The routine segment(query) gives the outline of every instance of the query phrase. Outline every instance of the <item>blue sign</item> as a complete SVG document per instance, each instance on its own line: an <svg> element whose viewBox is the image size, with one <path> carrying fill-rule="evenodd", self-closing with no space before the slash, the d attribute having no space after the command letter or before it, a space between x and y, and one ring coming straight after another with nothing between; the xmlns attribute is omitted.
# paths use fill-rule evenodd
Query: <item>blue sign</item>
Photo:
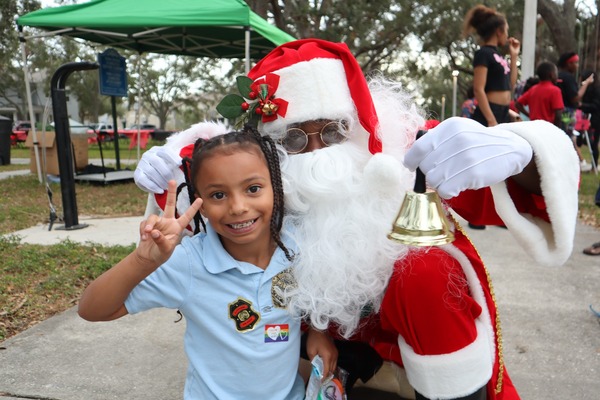
<svg viewBox="0 0 600 400"><path fill-rule="evenodd" d="M124 57L120 56L116 50L112 49L108 49L102 53L98 54L100 91L100 94L110 96L127 97L127 84L126 61Z"/></svg>

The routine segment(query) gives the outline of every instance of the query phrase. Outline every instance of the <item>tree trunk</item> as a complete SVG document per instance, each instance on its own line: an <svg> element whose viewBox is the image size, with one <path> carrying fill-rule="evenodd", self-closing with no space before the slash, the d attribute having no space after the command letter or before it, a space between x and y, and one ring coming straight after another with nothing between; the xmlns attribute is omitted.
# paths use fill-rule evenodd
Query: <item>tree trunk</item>
<svg viewBox="0 0 600 400"><path fill-rule="evenodd" d="M548 29L553 37L553 41L557 48L557 52L560 54L571 51L578 51L577 40L575 35L576 19L575 0L564 0L562 6L551 0L538 0L538 11L546 23Z"/></svg>

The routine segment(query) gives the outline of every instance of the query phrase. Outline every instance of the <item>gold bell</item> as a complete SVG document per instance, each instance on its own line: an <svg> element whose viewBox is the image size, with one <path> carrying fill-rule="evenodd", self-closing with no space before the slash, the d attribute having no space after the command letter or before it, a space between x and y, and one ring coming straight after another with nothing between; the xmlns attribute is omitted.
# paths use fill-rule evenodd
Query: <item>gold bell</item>
<svg viewBox="0 0 600 400"><path fill-rule="evenodd" d="M417 167L415 184L413 192L407 193L396 218L391 231L387 236L389 239L400 242L407 245L418 246L437 246L451 243L454 239L454 235L450 228L450 224L445 214L438 194L434 191L426 189L425 176Z"/></svg>

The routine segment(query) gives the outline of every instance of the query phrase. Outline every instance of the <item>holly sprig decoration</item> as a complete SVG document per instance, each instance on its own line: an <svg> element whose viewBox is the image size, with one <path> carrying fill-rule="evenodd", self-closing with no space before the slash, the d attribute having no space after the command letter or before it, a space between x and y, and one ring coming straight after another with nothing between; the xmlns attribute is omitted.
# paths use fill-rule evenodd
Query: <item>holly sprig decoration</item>
<svg viewBox="0 0 600 400"><path fill-rule="evenodd" d="M248 124L256 128L259 121L266 122L272 121L278 118L278 116L284 117L287 111L288 102L275 96L279 83L279 75L273 74L267 74L265 77L254 81L246 76L238 76L236 79L237 88L240 94L227 94L216 107L217 111L224 117L228 119L235 120L241 117L239 124Z"/></svg>

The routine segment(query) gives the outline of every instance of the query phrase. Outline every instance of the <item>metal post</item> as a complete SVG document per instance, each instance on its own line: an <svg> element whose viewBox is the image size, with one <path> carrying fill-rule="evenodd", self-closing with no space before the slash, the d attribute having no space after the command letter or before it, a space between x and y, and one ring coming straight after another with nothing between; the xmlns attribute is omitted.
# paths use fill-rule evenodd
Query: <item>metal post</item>
<svg viewBox="0 0 600 400"><path fill-rule="evenodd" d="M457 80L459 72L458 70L454 70L452 73L453 81L453 89L452 110L452 116L454 117L456 116L457 98Z"/></svg>
<svg viewBox="0 0 600 400"><path fill-rule="evenodd" d="M445 95L442 95L441 108L441 120L439 121L443 121L445 118L445 106L446 100Z"/></svg>
<svg viewBox="0 0 600 400"><path fill-rule="evenodd" d="M115 96L111 96L111 105L113 121L113 132L114 130L113 140L115 148L116 170L121 170L120 165L120 160L119 139L118 126L117 121L116 98Z"/></svg>
<svg viewBox="0 0 600 400"><path fill-rule="evenodd" d="M250 69L250 42L251 36L250 27L245 27L245 72L246 76L249 73Z"/></svg>
<svg viewBox="0 0 600 400"><path fill-rule="evenodd" d="M19 37L22 56L23 68L25 79L26 94L27 98L31 128L32 141L35 157L38 180L41 184L43 182L39 152L38 141L37 136L35 114L33 110L32 99L32 95L30 85L30 76L27 62L26 49L25 45L26 41L23 34L23 28L19 25Z"/></svg>
<svg viewBox="0 0 600 400"><path fill-rule="evenodd" d="M525 0L523 24L522 50L521 63L521 78L523 81L534 75L536 36L537 14L537 0Z"/></svg>
<svg viewBox="0 0 600 400"><path fill-rule="evenodd" d="M56 142L61 190L65 225L65 229L69 230L74 229L80 229L88 226L78 224L78 218L75 189L75 175L68 117L65 87L67 78L72 72L82 70L93 70L99 67L97 63L83 62L66 63L58 68L51 79L51 94L55 127Z"/></svg>

